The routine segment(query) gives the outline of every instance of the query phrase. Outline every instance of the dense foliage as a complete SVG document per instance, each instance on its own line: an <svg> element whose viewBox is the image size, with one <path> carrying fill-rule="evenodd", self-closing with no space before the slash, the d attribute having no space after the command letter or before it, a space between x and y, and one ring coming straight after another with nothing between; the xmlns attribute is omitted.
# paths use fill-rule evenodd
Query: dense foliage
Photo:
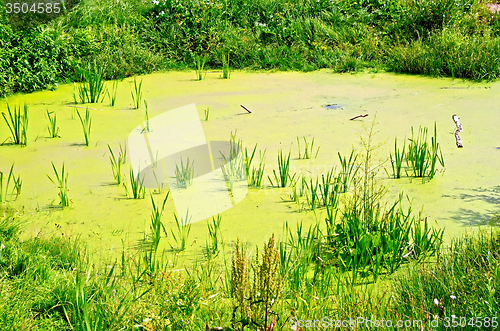
<svg viewBox="0 0 500 331"><path fill-rule="evenodd" d="M473 79L494 79L499 76L500 15L489 10L485 0L306 0L297 2L281 0L218 0L212 1L182 0L140 1L83 0L78 4L73 0L64 14L58 17L46 17L36 26L26 23L29 17L9 16L3 10L0 17L0 95L55 87L55 83L80 80L77 69L92 61L102 62L105 79L113 79L170 68L193 68L196 56L207 56L207 67L221 67L223 55L229 55L231 68L298 70L305 71L331 67L335 72L347 72L369 67L405 73L450 76Z"/></svg>

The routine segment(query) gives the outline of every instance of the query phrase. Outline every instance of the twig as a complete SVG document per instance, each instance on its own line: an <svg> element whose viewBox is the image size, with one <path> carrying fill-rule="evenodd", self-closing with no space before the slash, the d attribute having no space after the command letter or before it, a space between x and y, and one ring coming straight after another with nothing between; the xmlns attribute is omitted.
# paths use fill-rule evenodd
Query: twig
<svg viewBox="0 0 500 331"><path fill-rule="evenodd" d="M353 120L361 117L365 117L369 115L367 114L363 114L365 115L359 115L352 118L349 120Z"/></svg>
<svg viewBox="0 0 500 331"><path fill-rule="evenodd" d="M241 104L240 106L244 109L249 113L252 113L248 108Z"/></svg>

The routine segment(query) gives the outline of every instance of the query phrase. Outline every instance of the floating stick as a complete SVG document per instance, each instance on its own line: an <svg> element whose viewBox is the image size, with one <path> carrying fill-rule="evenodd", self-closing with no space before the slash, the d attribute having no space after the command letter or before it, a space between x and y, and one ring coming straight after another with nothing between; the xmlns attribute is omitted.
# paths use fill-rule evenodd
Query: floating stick
<svg viewBox="0 0 500 331"><path fill-rule="evenodd" d="M240 106L244 109L249 113L252 113L248 108L241 104Z"/></svg>
<svg viewBox="0 0 500 331"><path fill-rule="evenodd" d="M353 120L361 117L367 117L368 115L369 114L365 114L363 115L359 115L352 118L349 120Z"/></svg>
<svg viewBox="0 0 500 331"><path fill-rule="evenodd" d="M452 118L455 123L457 127L457 128L454 134L455 134L456 142L458 148L462 148L463 146L461 138L459 135L459 134L462 130L462 126L460 122L459 117L455 114L451 116L453 117Z"/></svg>

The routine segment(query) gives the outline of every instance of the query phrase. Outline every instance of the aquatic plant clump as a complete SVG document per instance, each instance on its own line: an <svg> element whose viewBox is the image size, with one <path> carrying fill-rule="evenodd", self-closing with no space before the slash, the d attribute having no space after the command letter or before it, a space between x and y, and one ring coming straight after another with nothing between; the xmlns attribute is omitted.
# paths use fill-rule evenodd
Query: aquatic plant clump
<svg viewBox="0 0 500 331"><path fill-rule="evenodd" d="M10 200L14 199L15 201L21 192L22 181L20 176L15 176L13 172L14 165L12 165L9 172L6 177L3 172L0 171L0 203L4 203L8 201L8 196L10 196ZM12 180L13 185L12 190L9 191L9 187Z"/></svg>
<svg viewBox="0 0 500 331"><path fill-rule="evenodd" d="M105 91L104 90L104 71L102 66L100 66L94 61L93 65L89 63L88 68L81 70L81 77L84 82L77 87L80 103L93 103L102 102L104 98ZM76 96L73 97L76 103ZM99 101L100 97L102 99Z"/></svg>
<svg viewBox="0 0 500 331"><path fill-rule="evenodd" d="M84 135L85 143L86 146L89 146L90 141L91 127L92 123L92 119L88 108L86 108L85 116L83 118L82 116L78 110L77 109L77 114L80 120L82 127Z"/></svg>
<svg viewBox="0 0 500 331"><path fill-rule="evenodd" d="M48 175L47 176L50 181L59 189L59 194L60 203L61 207L66 207L70 205L70 200L68 196L69 189L68 188L68 174L69 173L65 172L65 167L63 162L62 168L60 174L57 170L53 162L52 164L53 169L55 176L55 180L53 179Z"/></svg>
<svg viewBox="0 0 500 331"><path fill-rule="evenodd" d="M28 107L25 102L22 113L21 110L21 106L15 107L12 111L8 103L7 107L9 118L6 113L2 112L3 117L11 133L12 137L12 141L14 144L27 146L28 115Z"/></svg>

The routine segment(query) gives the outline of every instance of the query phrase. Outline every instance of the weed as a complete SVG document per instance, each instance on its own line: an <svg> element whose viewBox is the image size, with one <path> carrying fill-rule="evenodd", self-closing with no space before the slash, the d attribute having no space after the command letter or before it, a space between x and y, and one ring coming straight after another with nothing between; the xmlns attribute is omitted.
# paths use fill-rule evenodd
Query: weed
<svg viewBox="0 0 500 331"><path fill-rule="evenodd" d="M68 188L68 173L65 172L65 167L63 162L62 168L60 173L59 174L54 164L53 162L52 165L55 175L55 180L53 180L48 174L47 176L52 183L59 189L59 193L60 203L61 207L66 207L70 205L70 201L71 201L68 196L69 189Z"/></svg>
<svg viewBox="0 0 500 331"><path fill-rule="evenodd" d="M434 135L431 139L431 143L429 146L427 139L427 128L419 127L418 135L415 138L412 126L412 137L409 144L406 159L407 164L415 177L421 177L422 179L426 176L432 179L435 175L437 162L444 166L444 160L437 139L437 133L436 122L434 128Z"/></svg>
<svg viewBox="0 0 500 331"><path fill-rule="evenodd" d="M115 180L116 180L118 185L121 184L122 177L121 172L121 165L125 163L125 156L120 143L120 151L117 158L115 156L109 144L108 143L108 148L110 152L110 157L109 157L112 168L113 176Z"/></svg>
<svg viewBox="0 0 500 331"><path fill-rule="evenodd" d="M210 112L208 105L207 108L204 112L205 117L205 121L208 121Z"/></svg>
<svg viewBox="0 0 500 331"><path fill-rule="evenodd" d="M263 151L265 152L259 151L259 155L260 159L259 166L256 168L254 167L251 172L249 184L255 187L262 187L262 179L264 174L265 166L265 156L266 150Z"/></svg>
<svg viewBox="0 0 500 331"><path fill-rule="evenodd" d="M49 121L49 125L47 126L49 133L50 137L52 138L61 137L58 135L59 129L56 123L56 116L55 112L49 112L47 108L46 113L47 111L47 116ZM52 118L51 115L51 114L54 114Z"/></svg>
<svg viewBox="0 0 500 331"><path fill-rule="evenodd" d="M85 118L84 116L83 118L77 109L77 114L80 120L82 127L84 135L85 141L86 146L89 146L91 129L92 119L88 108L86 108Z"/></svg>
<svg viewBox="0 0 500 331"><path fill-rule="evenodd" d="M206 247L206 256L208 257L217 256L219 252L219 242L221 241L220 234L220 230L221 216L217 214L217 217L212 217L211 222L207 220L208 236Z"/></svg>
<svg viewBox="0 0 500 331"><path fill-rule="evenodd" d="M12 135L12 140L14 144L22 145L27 146L28 115L28 107L26 103L24 105L23 112L21 112L21 106L17 107L14 107L13 112L7 103L7 107L9 118L7 118L6 113L2 112L3 117L8 126L10 131Z"/></svg>
<svg viewBox="0 0 500 331"><path fill-rule="evenodd" d="M274 179L276 180L274 184L270 176L267 176L272 186L279 187L286 187L290 181L294 182L295 174L292 177L289 172L290 166L290 157L291 151L289 151L288 156L284 156L283 152L281 149L278 154L278 173L276 173L276 170L273 170Z"/></svg>
<svg viewBox="0 0 500 331"><path fill-rule="evenodd" d="M356 175L359 169L356 165L357 158L357 154L354 153L354 149L352 149L349 159L346 157L343 158L339 152L338 154L341 165L341 171L339 175L339 188L340 192L347 192L349 188L350 184L352 180Z"/></svg>
<svg viewBox="0 0 500 331"><path fill-rule="evenodd" d="M222 78L225 79L230 79L230 74L231 76L229 65L229 54L225 55L223 55L222 60L223 65L222 68Z"/></svg>
<svg viewBox="0 0 500 331"><path fill-rule="evenodd" d="M132 91L131 92L132 99L134 108L132 109L139 109L141 104L142 96L142 84L143 80L141 79L140 83L137 83L136 77L134 77L134 86Z"/></svg>
<svg viewBox="0 0 500 331"><path fill-rule="evenodd" d="M308 143L305 136L303 138L305 146L305 149L303 154L301 154L300 143L299 137L297 137L298 149L298 158L301 159L309 159L313 157L314 143L314 137L312 140L311 144ZM319 147L318 147L315 154L314 153L314 158L316 158L319 151Z"/></svg>
<svg viewBox="0 0 500 331"><path fill-rule="evenodd" d="M134 199L144 199L145 195L145 187L143 186L144 180L144 175L143 178L139 178L140 173L140 169L139 168L138 173L139 174L135 175L132 167L131 166L129 180L130 180L131 194L129 194L127 186L124 182L124 185L125 189L128 196Z"/></svg>
<svg viewBox="0 0 500 331"><path fill-rule="evenodd" d="M144 100L145 110L145 119L146 123L145 128L141 131L144 132L151 132L150 122L149 120L148 107L147 102L148 101Z"/></svg>
<svg viewBox="0 0 500 331"><path fill-rule="evenodd" d="M204 72L204 68L207 58L207 56L206 55L202 57L200 55L196 55L195 58L195 63L196 67L195 71L196 77L195 81L196 80L200 81L204 79L206 75L206 72Z"/></svg>
<svg viewBox="0 0 500 331"><path fill-rule="evenodd" d="M95 60L93 65L89 64L87 69L81 70L81 75L83 82L78 88L78 93L81 103L93 103L102 102L103 97L104 99L104 74L103 67L97 65ZM102 100L100 101L99 100L102 94ZM74 96L75 102L77 98Z"/></svg>
<svg viewBox="0 0 500 331"><path fill-rule="evenodd" d="M180 163L180 167L179 167L176 162L175 176L177 185L179 188L187 188L192 184L194 177L194 160L190 163L188 157L185 165L181 156Z"/></svg>
<svg viewBox="0 0 500 331"><path fill-rule="evenodd" d="M171 245L171 249L178 251L183 251L186 249L187 243L191 228L190 217L187 210L185 217L179 220L177 214L174 214L176 225L177 230L175 234L171 228L171 234L176 244L175 247Z"/></svg>
<svg viewBox="0 0 500 331"><path fill-rule="evenodd" d="M391 152L390 156L390 160L394 178L401 178L401 172L402 164L405 154L405 148L406 144L404 141L403 149L400 151L397 146L397 138L395 138L394 151L394 156Z"/></svg>
<svg viewBox="0 0 500 331"><path fill-rule="evenodd" d="M112 85L112 89L110 93L109 89L107 92L110 103L110 106L114 106L115 105L116 97L117 93L118 81L113 81Z"/></svg>
<svg viewBox="0 0 500 331"><path fill-rule="evenodd" d="M4 182L4 173L0 171L0 203L8 202L7 197L9 194L11 199L14 197L16 200L21 192L22 181L19 175L17 179L13 172L13 164L11 167L5 183ZM13 188L9 193L9 187L11 180L13 183ZM15 197L13 196L15 191Z"/></svg>

